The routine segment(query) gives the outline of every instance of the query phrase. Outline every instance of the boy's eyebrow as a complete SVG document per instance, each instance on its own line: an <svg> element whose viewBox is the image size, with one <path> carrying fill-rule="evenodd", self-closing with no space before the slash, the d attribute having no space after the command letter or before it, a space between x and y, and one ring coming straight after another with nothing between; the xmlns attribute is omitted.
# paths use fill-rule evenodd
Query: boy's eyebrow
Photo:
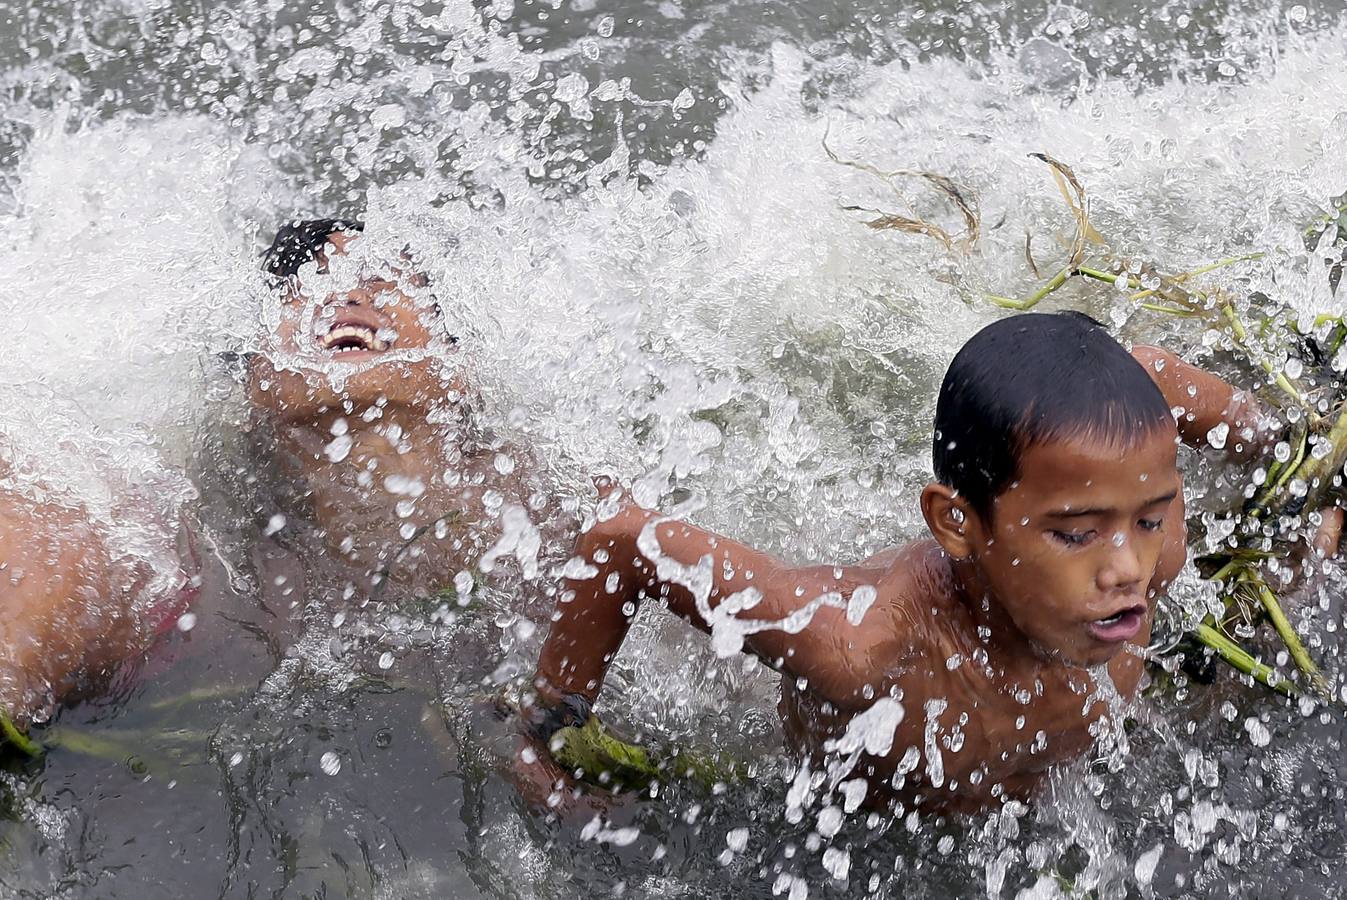
<svg viewBox="0 0 1347 900"><path fill-rule="evenodd" d="M1053 511L1043 514L1047 518L1063 519L1076 518L1097 515L1106 515L1115 512L1113 508L1093 507L1080 509L1071 508ZM1141 507L1145 508L1164 503L1172 502L1177 496L1176 490L1155 497L1143 503Z"/></svg>

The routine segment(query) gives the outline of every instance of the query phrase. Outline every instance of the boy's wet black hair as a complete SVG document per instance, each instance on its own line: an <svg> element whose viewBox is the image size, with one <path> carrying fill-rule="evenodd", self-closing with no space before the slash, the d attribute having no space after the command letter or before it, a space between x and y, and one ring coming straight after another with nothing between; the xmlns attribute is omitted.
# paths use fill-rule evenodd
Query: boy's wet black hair
<svg viewBox="0 0 1347 900"><path fill-rule="evenodd" d="M289 280L296 277L300 268L314 259L327 244L331 234L338 232L363 232L365 226L362 220L342 218L323 218L308 220L292 220L281 227L277 232L272 243L262 255L264 271L270 276L273 286L279 288ZM445 335L449 345L457 345L459 339L454 335ZM437 316L442 312L437 299L433 305ZM420 279L427 280L425 274L419 274Z"/></svg>
<svg viewBox="0 0 1347 900"><path fill-rule="evenodd" d="M262 254L264 270L278 282L295 277L302 266L314 259L327 243L330 234L343 231L362 232L365 224L359 220L340 218L325 218L309 220L292 220L279 229L270 247Z"/></svg>
<svg viewBox="0 0 1347 900"><path fill-rule="evenodd" d="M972 337L956 355L946 374L938 398L934 422L933 461L936 480L960 493L982 517L989 519L994 499L1019 477L1021 456L1029 447L1049 441L1084 437L1129 446L1174 420L1168 404L1147 371L1097 322L1084 314L1069 312L1052 314L1020 314L989 324Z"/></svg>

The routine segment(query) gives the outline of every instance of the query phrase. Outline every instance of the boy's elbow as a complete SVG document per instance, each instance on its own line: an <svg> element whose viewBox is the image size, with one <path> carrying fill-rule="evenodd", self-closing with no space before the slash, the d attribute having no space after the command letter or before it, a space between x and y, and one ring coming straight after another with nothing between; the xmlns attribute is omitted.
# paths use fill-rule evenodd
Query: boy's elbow
<svg viewBox="0 0 1347 900"><path fill-rule="evenodd" d="M1173 365L1178 360L1172 353L1156 346L1143 344L1135 344L1131 349L1131 354L1146 371L1151 378L1159 383L1164 384L1160 376L1166 367Z"/></svg>
<svg viewBox="0 0 1347 900"><path fill-rule="evenodd" d="M613 515L595 521L577 540L576 554L589 563L603 562L637 555L636 546L640 533L651 515L637 506L624 506Z"/></svg>

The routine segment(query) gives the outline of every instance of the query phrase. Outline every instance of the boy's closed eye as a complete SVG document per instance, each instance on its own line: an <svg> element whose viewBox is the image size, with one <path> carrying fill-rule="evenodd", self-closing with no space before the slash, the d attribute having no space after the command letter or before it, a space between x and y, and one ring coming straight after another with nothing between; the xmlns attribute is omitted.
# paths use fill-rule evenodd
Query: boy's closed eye
<svg viewBox="0 0 1347 900"><path fill-rule="evenodd" d="M1069 531L1057 529L1049 529L1048 533L1054 540L1069 547L1082 547L1091 542L1098 534L1097 530L1093 529L1082 531Z"/></svg>
<svg viewBox="0 0 1347 900"><path fill-rule="evenodd" d="M1049 529L1048 534L1056 541L1069 547L1082 547L1091 543L1098 535L1098 529L1076 530ZM1144 531L1154 533L1162 530L1164 523L1163 515L1149 517L1144 517L1137 520L1137 527Z"/></svg>

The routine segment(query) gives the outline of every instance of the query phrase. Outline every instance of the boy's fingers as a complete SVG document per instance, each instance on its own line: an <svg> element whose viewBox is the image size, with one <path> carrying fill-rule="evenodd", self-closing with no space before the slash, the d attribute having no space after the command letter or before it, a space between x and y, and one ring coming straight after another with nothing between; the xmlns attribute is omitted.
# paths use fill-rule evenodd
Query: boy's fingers
<svg viewBox="0 0 1347 900"><path fill-rule="evenodd" d="M563 728L583 726L591 714L591 703L580 694L565 694L557 702L545 704L533 703L521 710L521 716L527 734L545 747L556 732Z"/></svg>
<svg viewBox="0 0 1347 900"><path fill-rule="evenodd" d="M512 780L523 798L535 812L554 814L564 819L579 817L575 823L611 813L609 797L583 790L570 773L565 772L551 757L546 749L525 736L517 742L511 768Z"/></svg>
<svg viewBox="0 0 1347 900"><path fill-rule="evenodd" d="M1332 507L1321 511L1322 521L1315 534L1312 542L1314 551L1321 558L1336 557L1339 544L1344 524L1344 512L1342 508Z"/></svg>

